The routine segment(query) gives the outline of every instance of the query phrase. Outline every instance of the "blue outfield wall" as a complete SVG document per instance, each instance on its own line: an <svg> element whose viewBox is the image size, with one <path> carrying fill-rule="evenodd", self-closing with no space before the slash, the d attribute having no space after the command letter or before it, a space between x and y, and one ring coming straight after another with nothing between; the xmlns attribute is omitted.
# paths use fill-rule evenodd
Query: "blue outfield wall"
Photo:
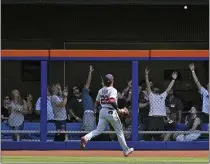
<svg viewBox="0 0 210 164"><path fill-rule="evenodd" d="M209 150L209 143L208 141L182 142L174 142L172 141L168 142L154 141L156 142L134 141L128 141L128 146L132 147L136 150ZM62 142L45 142L39 141L41 142L13 142L9 141L7 142L2 142L2 150L80 150L80 142L78 141ZM87 145L86 149L89 150L121 150L119 143L115 141L90 141Z"/></svg>

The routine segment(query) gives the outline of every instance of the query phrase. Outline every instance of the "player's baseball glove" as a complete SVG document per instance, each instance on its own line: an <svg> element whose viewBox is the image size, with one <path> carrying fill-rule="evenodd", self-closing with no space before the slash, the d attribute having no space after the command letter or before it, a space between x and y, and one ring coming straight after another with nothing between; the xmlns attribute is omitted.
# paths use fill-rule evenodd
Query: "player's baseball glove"
<svg viewBox="0 0 210 164"><path fill-rule="evenodd" d="M119 109L118 112L119 116L121 117L125 117L129 116L129 112L127 108L121 108L123 109Z"/></svg>

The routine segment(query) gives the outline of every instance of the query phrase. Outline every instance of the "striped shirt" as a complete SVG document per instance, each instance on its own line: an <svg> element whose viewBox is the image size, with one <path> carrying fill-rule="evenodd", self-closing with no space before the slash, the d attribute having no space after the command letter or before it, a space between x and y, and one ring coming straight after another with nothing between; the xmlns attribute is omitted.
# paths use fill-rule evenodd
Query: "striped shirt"
<svg viewBox="0 0 210 164"><path fill-rule="evenodd" d="M61 107L57 105L60 104L62 101L63 103L63 98L56 95L54 95L51 97L51 101L53 109L54 116L54 120L66 120L67 118L66 108L65 107Z"/></svg>

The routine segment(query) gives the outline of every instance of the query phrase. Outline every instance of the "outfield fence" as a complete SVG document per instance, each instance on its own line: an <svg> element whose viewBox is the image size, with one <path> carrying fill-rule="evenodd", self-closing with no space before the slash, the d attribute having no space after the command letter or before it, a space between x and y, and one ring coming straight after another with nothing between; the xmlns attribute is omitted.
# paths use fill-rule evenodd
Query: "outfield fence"
<svg viewBox="0 0 210 164"><path fill-rule="evenodd" d="M197 143L208 143L208 113L202 112L203 99L201 97L195 84L192 73L194 71L201 85L205 89L208 82L208 50L2 50L3 77L2 90L4 97L4 104L11 102L6 108L12 109L8 116L2 116L2 141L6 140L12 143L25 140L38 140L41 142L45 142L49 140L54 140L55 135L65 134L63 141L79 140L82 135L90 131L83 128L84 122L83 118L84 112L74 109L74 105L70 104L73 88L77 86L78 90L83 88L86 83L90 65L92 65L94 69L90 86L90 95L94 102L98 91L101 87L101 77L108 73L114 74L115 80L115 86L119 92L118 95L125 103L120 107L126 107L130 112L130 117L121 118L125 135L127 141L135 142L142 141L150 141L154 142L165 141L177 141L173 137L165 139L166 135L179 136L185 141L187 137L192 144ZM50 100L48 93L51 94L51 86L59 84L62 90L68 86L69 98L66 106L65 125L64 129L58 130L56 122L53 115L54 111L50 112L49 104ZM146 67L150 67L149 77L148 81L152 91L161 93L160 100L155 101L156 111L151 112L151 98L146 92L148 86L145 73ZM102 134L110 134L111 141L116 140L115 133L111 127L107 129ZM173 95L177 98L174 103L167 99L173 87ZM100 108L98 112L88 120L93 119L97 124ZM189 63L194 63L195 71L189 68ZM195 129L190 129L194 124L198 124ZM177 78L174 77L173 72L177 72ZM171 86L169 84L175 79L175 83ZM161 114L162 106L163 102L165 107ZM36 107L39 99L39 109ZM70 110L70 109L75 112L75 117ZM53 128L47 126L52 123ZM168 86L172 88L167 91ZM7 147L7 143L2 145ZM131 85L128 81L132 81ZM164 94L166 90L168 94ZM191 122L195 120L199 122ZM166 99L166 102L161 99Z"/></svg>

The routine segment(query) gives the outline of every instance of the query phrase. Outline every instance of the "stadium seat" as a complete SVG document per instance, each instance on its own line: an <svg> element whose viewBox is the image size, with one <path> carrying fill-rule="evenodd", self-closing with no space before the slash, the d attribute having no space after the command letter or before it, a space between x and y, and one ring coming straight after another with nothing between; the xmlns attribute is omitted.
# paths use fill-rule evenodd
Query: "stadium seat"
<svg viewBox="0 0 210 164"><path fill-rule="evenodd" d="M186 131L187 129L184 123L179 123L177 124L176 125L176 130L179 131Z"/></svg>
<svg viewBox="0 0 210 164"><path fill-rule="evenodd" d="M53 123L48 123L47 126L47 130L50 131L55 131L56 129L55 124ZM55 134L52 133L48 133L48 135L47 133L48 139L54 139Z"/></svg>
<svg viewBox="0 0 210 164"><path fill-rule="evenodd" d="M7 121L3 121L1 124L1 130L9 130L9 125L8 127ZM7 133L1 133L1 138L4 139L12 139L12 138L11 134Z"/></svg>
<svg viewBox="0 0 210 164"><path fill-rule="evenodd" d="M66 130L69 131L81 131L81 128L82 124L80 123L67 123ZM77 133L71 133L73 134L68 134L70 140L79 140L82 134L77 134L79 133L75 134Z"/></svg>
<svg viewBox="0 0 210 164"><path fill-rule="evenodd" d="M40 123L38 122L24 122L24 130L33 130L37 131L38 130L39 132L40 128Z"/></svg>
<svg viewBox="0 0 210 164"><path fill-rule="evenodd" d="M56 129L55 124L53 123L48 123L47 126L48 131L55 131Z"/></svg>
<svg viewBox="0 0 210 164"><path fill-rule="evenodd" d="M40 128L40 123L38 122L24 122L24 130L38 130L39 132ZM67 123L66 126L66 130L69 131L80 131L81 129L81 123ZM26 134L25 133L24 138L35 139L40 139L40 134L32 134L28 133L30 134ZM53 123L48 123L47 126L48 131L55 131L56 129L55 124ZM80 139L81 134L69 134L69 139L71 139L75 140ZM6 122L2 122L1 124L2 130L9 130L9 128ZM2 137L2 139L11 139L11 134L8 134L4 133ZM48 139L53 139L55 135L56 134L48 134Z"/></svg>
<svg viewBox="0 0 210 164"><path fill-rule="evenodd" d="M66 130L69 131L81 131L81 123L67 123L66 126ZM47 126L48 131L55 131L56 129L56 128L54 123L48 123ZM69 135L69 139L74 140L80 139L80 135L82 134L69 134L68 137ZM51 139L53 139L55 135L56 134L51 134L53 133L49 134L48 133L48 138Z"/></svg>
<svg viewBox="0 0 210 164"><path fill-rule="evenodd" d="M209 131L209 125L207 123L203 123L202 126L202 131Z"/></svg>
<svg viewBox="0 0 210 164"><path fill-rule="evenodd" d="M186 127L184 123L179 123L176 125L176 129L180 131L184 131L188 130ZM203 123L202 125L202 129L200 130L204 131L208 131L209 129L209 127L207 123Z"/></svg>
<svg viewBox="0 0 210 164"><path fill-rule="evenodd" d="M199 137L198 141L208 141L209 139L209 134L203 134ZM202 124L202 131L209 131L209 125L207 123L203 123L205 124Z"/></svg>
<svg viewBox="0 0 210 164"><path fill-rule="evenodd" d="M3 121L1 124L1 130L9 130L9 127L6 121Z"/></svg>

